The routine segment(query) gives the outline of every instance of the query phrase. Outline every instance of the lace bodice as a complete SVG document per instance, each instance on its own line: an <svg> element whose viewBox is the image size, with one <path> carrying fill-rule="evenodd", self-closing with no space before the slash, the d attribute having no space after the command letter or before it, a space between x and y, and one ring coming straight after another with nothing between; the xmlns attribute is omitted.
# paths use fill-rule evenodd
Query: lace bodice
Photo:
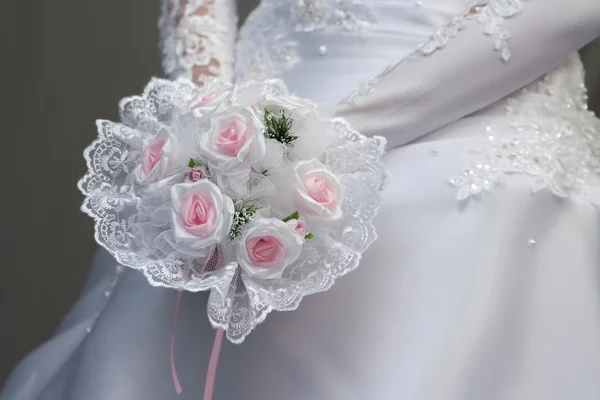
<svg viewBox="0 0 600 400"><path fill-rule="evenodd" d="M321 104L334 104L344 98L351 103L372 93L377 81L408 59L429 55L443 48L463 30L470 31L472 41L474 35L486 37L488 49L496 51L498 60L508 63L512 54L513 35L505 22L513 23L525 6L530 9L529 14L536 15L535 25L561 27L556 25L562 15L562 25L579 23L578 33L585 38L572 40L570 53L575 51L580 44L596 34L597 28L589 26L591 21L596 26L600 7L585 0L577 0L567 6L560 0L550 0L557 7L551 8L538 0L263 0L242 26L236 42L236 0L163 0L161 27L164 71L171 77L185 76L200 82L203 76L219 75L240 81L256 78L281 78L299 94L309 97ZM464 46L462 57L468 60L471 46ZM563 58L547 64L547 72ZM563 36L572 33L569 28ZM477 73L486 74L479 68ZM524 44L521 49L531 47Z"/></svg>
<svg viewBox="0 0 600 400"><path fill-rule="evenodd" d="M241 28L236 48L218 45L233 42L216 34L217 39L205 40L198 30L192 39L200 37L196 46L167 46L166 70L194 76L195 69L218 61L226 77L224 66L233 66L235 81L281 77L291 90L343 116L366 135L386 135L390 148L414 141L477 112L509 128L491 136L511 149L505 155L519 154L519 165L508 162L491 173L467 168L473 174L463 177L452 176L451 181L459 190L458 197L465 198L492 189L503 174L524 173L539 178L538 186L551 188L554 193L563 196L593 184L600 174L594 161L599 141L597 120L586 111L583 71L576 56L560 69L570 55L600 34L600 3L587 0L573 0L567 4L562 0L263 0ZM558 123L577 140L566 140L536 125L535 119L549 120L548 115L559 116ZM188 3L183 12L171 11L173 26L187 26L183 21L196 15ZM484 156L471 156L474 165L486 166L485 158L505 148L492 143ZM540 93L534 97L519 90L539 80ZM208 10L216 8L212 0L187 0ZM218 1L223 10L234 10L234 0ZM222 27L228 22L217 18L228 12L213 12L215 24ZM186 28L176 28L180 30L179 42L185 43ZM573 82L553 86L548 90L548 82ZM482 126L482 138L487 134L487 126ZM208 73L219 73L218 69L210 69Z"/></svg>
<svg viewBox="0 0 600 400"><path fill-rule="evenodd" d="M260 5L249 17L240 31L240 38L237 44L235 74L237 80L262 79L269 77L281 77L301 96L307 96L324 105L335 104L352 91L358 83L376 74L395 61L404 58L428 38L438 26L467 9L469 1L428 0L426 5L414 0L263 0Z"/></svg>

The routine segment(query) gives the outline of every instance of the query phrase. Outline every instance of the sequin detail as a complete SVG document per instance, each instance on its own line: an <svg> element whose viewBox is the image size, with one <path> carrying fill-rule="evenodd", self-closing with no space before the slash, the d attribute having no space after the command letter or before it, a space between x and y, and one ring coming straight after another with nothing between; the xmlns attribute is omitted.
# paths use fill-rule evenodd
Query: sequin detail
<svg viewBox="0 0 600 400"><path fill-rule="evenodd" d="M259 19L257 20L270 21L254 27L250 19L242 31L242 36L254 37L258 39L253 41L245 40L239 40L236 52L238 61L237 65L236 74L237 80L241 82L254 79L259 80L268 79L274 77L282 71L293 68L300 60L298 53L298 42L292 39L288 35L288 30L284 21L277 18L273 12L267 19ZM262 30L259 35L253 32L249 32L249 27Z"/></svg>
<svg viewBox="0 0 600 400"><path fill-rule="evenodd" d="M506 62L511 58L511 53L507 43L511 37L509 32L504 27L504 23L505 19L510 18L522 11L523 7L522 2L528 0L488 0L483 5L474 7L472 14L467 16L468 19L473 19L483 25L485 34L495 38L494 46L494 50L500 52L500 57L502 61Z"/></svg>
<svg viewBox="0 0 600 400"><path fill-rule="evenodd" d="M509 60L511 55L507 42L510 38L509 32L503 28L504 20L514 16L522 11L522 2L527 0L482 0L480 4L472 8L461 15L453 18L450 22L436 30L425 42L418 46L416 50L398 62L389 66L377 75L364 82L360 83L353 93L346 97L340 104L356 105L359 99L371 95L380 79L388 74L404 63L421 57L430 55L440 49L444 48L451 39L458 36L459 32L466 29L466 22L472 20L484 25L485 34L496 38L493 48L501 53L500 58L505 62Z"/></svg>
<svg viewBox="0 0 600 400"><path fill-rule="evenodd" d="M464 21L464 17L455 17L449 24L438 30L423 44L418 47L418 52L424 55L429 55L442 48L448 43L450 39L456 37L461 30L465 29Z"/></svg>
<svg viewBox="0 0 600 400"><path fill-rule="evenodd" d="M316 30L324 29L329 26L338 26L347 31L352 32L362 32L372 23L376 21L376 17L369 8L357 0L296 0L291 8L291 19L297 31L310 32Z"/></svg>
<svg viewBox="0 0 600 400"><path fill-rule="evenodd" d="M450 183L458 188L457 199L462 200L478 196L505 182L507 176L515 174L526 175L534 178L531 187L532 194L547 189L557 196L562 198L574 195L591 195L600 184L600 122L588 108L581 61L576 55L569 59L568 63L552 72L537 82L522 90L521 94L507 100L506 112L513 133L507 136L505 131L489 126L486 132L487 144L482 149L473 151L473 163L462 174L450 178Z"/></svg>
<svg viewBox="0 0 600 400"><path fill-rule="evenodd" d="M302 51L301 44L297 39L298 34L326 29L341 30L350 34L365 35L370 24L377 20L371 9L358 0L263 0L257 9L249 16L241 30L236 52L236 74L237 80L242 82L252 79L258 80L272 78L293 67L299 62ZM324 57L329 51L328 46L322 45L315 50ZM290 30L290 20L294 28Z"/></svg>

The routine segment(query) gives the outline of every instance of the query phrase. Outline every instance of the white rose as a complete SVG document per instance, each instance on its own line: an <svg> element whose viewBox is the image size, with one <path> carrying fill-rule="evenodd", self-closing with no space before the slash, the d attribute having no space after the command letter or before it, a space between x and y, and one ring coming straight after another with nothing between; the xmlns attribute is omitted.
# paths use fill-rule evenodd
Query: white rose
<svg viewBox="0 0 600 400"><path fill-rule="evenodd" d="M271 114L279 115L282 111L291 118L292 122L291 133L297 135L301 134L311 113L315 112L316 106L312 102L293 96L276 96L266 95L260 102L260 109L267 109Z"/></svg>
<svg viewBox="0 0 600 400"><path fill-rule="evenodd" d="M294 166L295 178L295 192L294 201L300 212L311 218L324 221L339 219L343 213L340 207L343 199L344 192L344 188L335 175L317 160L312 160L299 162Z"/></svg>
<svg viewBox="0 0 600 400"><path fill-rule="evenodd" d="M195 116L200 117L208 116L214 112L226 106L226 104L230 102L232 97L232 93L230 90L224 89L223 90L219 90L209 93L203 94L200 98L196 100L191 104L190 108L193 112Z"/></svg>
<svg viewBox="0 0 600 400"><path fill-rule="evenodd" d="M197 182L177 184L171 188L172 212L171 226L177 250L193 256L205 256L209 248L225 239L230 229L235 211L233 201L222 193L218 187L206 178Z"/></svg>
<svg viewBox="0 0 600 400"><path fill-rule="evenodd" d="M286 151L287 157L291 160L298 160L316 158L320 158L324 152L326 148L332 144L333 136L324 120L320 118L315 104L309 101L291 95L279 96L274 96L266 95L261 101L259 105L264 113L266 109L273 117L279 117L282 112L291 120L291 126L290 131L291 135L296 136L293 147L287 148Z"/></svg>
<svg viewBox="0 0 600 400"><path fill-rule="evenodd" d="M176 147L175 138L163 128L155 137L145 140L140 161L140 165L136 168L135 173L138 182L145 184L151 184L161 181L166 178L171 176L177 172L174 147Z"/></svg>
<svg viewBox="0 0 600 400"><path fill-rule="evenodd" d="M253 164L261 160L265 154L265 143L263 123L253 109L248 107L233 107L213 115L211 122L211 129L200 136L199 147L201 154L208 164L211 170L217 172L222 176L230 176L237 181L241 178L244 182L238 182L229 186L237 186L241 183L245 183L248 179L248 175Z"/></svg>
<svg viewBox="0 0 600 400"><path fill-rule="evenodd" d="M239 265L250 277L258 279L280 279L285 269L299 258L302 251L303 239L298 235L293 227L280 220L272 218L260 218L253 221L243 233L237 247L237 256Z"/></svg>
<svg viewBox="0 0 600 400"><path fill-rule="evenodd" d="M250 106L259 104L265 97L265 93L277 93L278 96L287 95L288 91L284 83L280 80L269 80L265 81L261 80L262 81L248 81L236 86L235 92L233 98L233 102L239 105Z"/></svg>
<svg viewBox="0 0 600 400"><path fill-rule="evenodd" d="M272 96L267 94L260 102L262 108L266 108L275 113L283 110L290 113L300 115L305 115L316 110L316 105L308 100L303 99L292 95L280 96Z"/></svg>

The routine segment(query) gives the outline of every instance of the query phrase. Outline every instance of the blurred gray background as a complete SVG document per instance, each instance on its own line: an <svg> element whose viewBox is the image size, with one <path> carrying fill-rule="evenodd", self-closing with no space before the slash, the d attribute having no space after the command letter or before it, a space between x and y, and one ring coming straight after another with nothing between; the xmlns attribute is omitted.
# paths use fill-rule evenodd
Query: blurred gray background
<svg viewBox="0 0 600 400"><path fill-rule="evenodd" d="M96 137L95 118L118 119L116 104L122 97L140 92L151 76L160 75L157 49L159 0L110 0L94 1L72 0L0 0L0 126L3 138L0 147L2 197L0 209L2 213L0 281L0 383L22 356L50 336L58 323L77 297L95 248L92 221L78 211L82 198L75 184L85 171L82 150ZM600 42L583 51L589 73L590 97L597 111L600 107ZM245 15L254 7L258 0L240 0L241 13Z"/></svg>

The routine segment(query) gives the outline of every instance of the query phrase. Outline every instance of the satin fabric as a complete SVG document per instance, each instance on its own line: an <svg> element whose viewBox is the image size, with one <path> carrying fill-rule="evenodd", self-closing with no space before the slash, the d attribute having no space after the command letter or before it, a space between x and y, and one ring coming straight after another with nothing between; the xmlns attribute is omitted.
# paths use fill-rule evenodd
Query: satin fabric
<svg viewBox="0 0 600 400"><path fill-rule="evenodd" d="M472 204L467 211L446 199L453 190L439 185L465 141L446 142L437 157L430 159L431 142L400 149L388 155L388 162L399 168L392 185L385 193L385 208L379 218L379 239L365 257L360 268L337 283L330 291L307 298L296 312L272 314L241 346L224 343L216 382L215 399L532 399L595 399L600 391L600 335L600 295L598 265L599 212L594 208L576 201L558 201L549 193L532 197L525 178L521 190L493 192L484 202ZM96 260L87 290L54 337L24 360L8 381L0 399L177 399L169 368L169 339L175 291L150 287L138 272L124 270L109 300L104 295L112 277L112 261L102 252ZM176 333L176 364L184 391L183 397L198 398L202 390L214 332L204 316L206 295L184 293ZM531 237L538 239L532 248L528 241Z"/></svg>
<svg viewBox="0 0 600 400"><path fill-rule="evenodd" d="M600 217L597 207L579 196L560 199L547 190L531 195L532 177L517 174L510 177L510 184L465 203L455 200L456 189L447 183L450 175L465 168L471 150L485 141L480 134L491 123L504 133L511 129L500 103L495 107L456 121L419 141L391 150L385 158L393 179L383 195L384 206L377 223L379 238L365 255L359 268L341 279L327 292L307 297L295 312L273 313L240 346L224 342L215 386L215 399L358 400L370 399L451 400L560 400L567 399L590 400L600 398ZM175 360L184 394L176 396L169 366L170 335L176 292L150 287L139 273L125 269L115 281L115 262L104 252L98 253L82 296L53 338L29 355L14 371L0 396L0 400L162 400L200 397L215 332L206 321L206 294L183 293L175 341ZM377 73L380 65L355 61L350 69L345 55L356 50L342 47L324 57L306 54L293 71L281 73L292 90L330 107L357 83L357 74L369 76ZM318 31L306 35L313 49L329 37ZM397 60L397 54L390 48L380 54L391 63ZM372 7L384 6L393 9L392 2L372 1ZM327 66L316 73L320 61Z"/></svg>

